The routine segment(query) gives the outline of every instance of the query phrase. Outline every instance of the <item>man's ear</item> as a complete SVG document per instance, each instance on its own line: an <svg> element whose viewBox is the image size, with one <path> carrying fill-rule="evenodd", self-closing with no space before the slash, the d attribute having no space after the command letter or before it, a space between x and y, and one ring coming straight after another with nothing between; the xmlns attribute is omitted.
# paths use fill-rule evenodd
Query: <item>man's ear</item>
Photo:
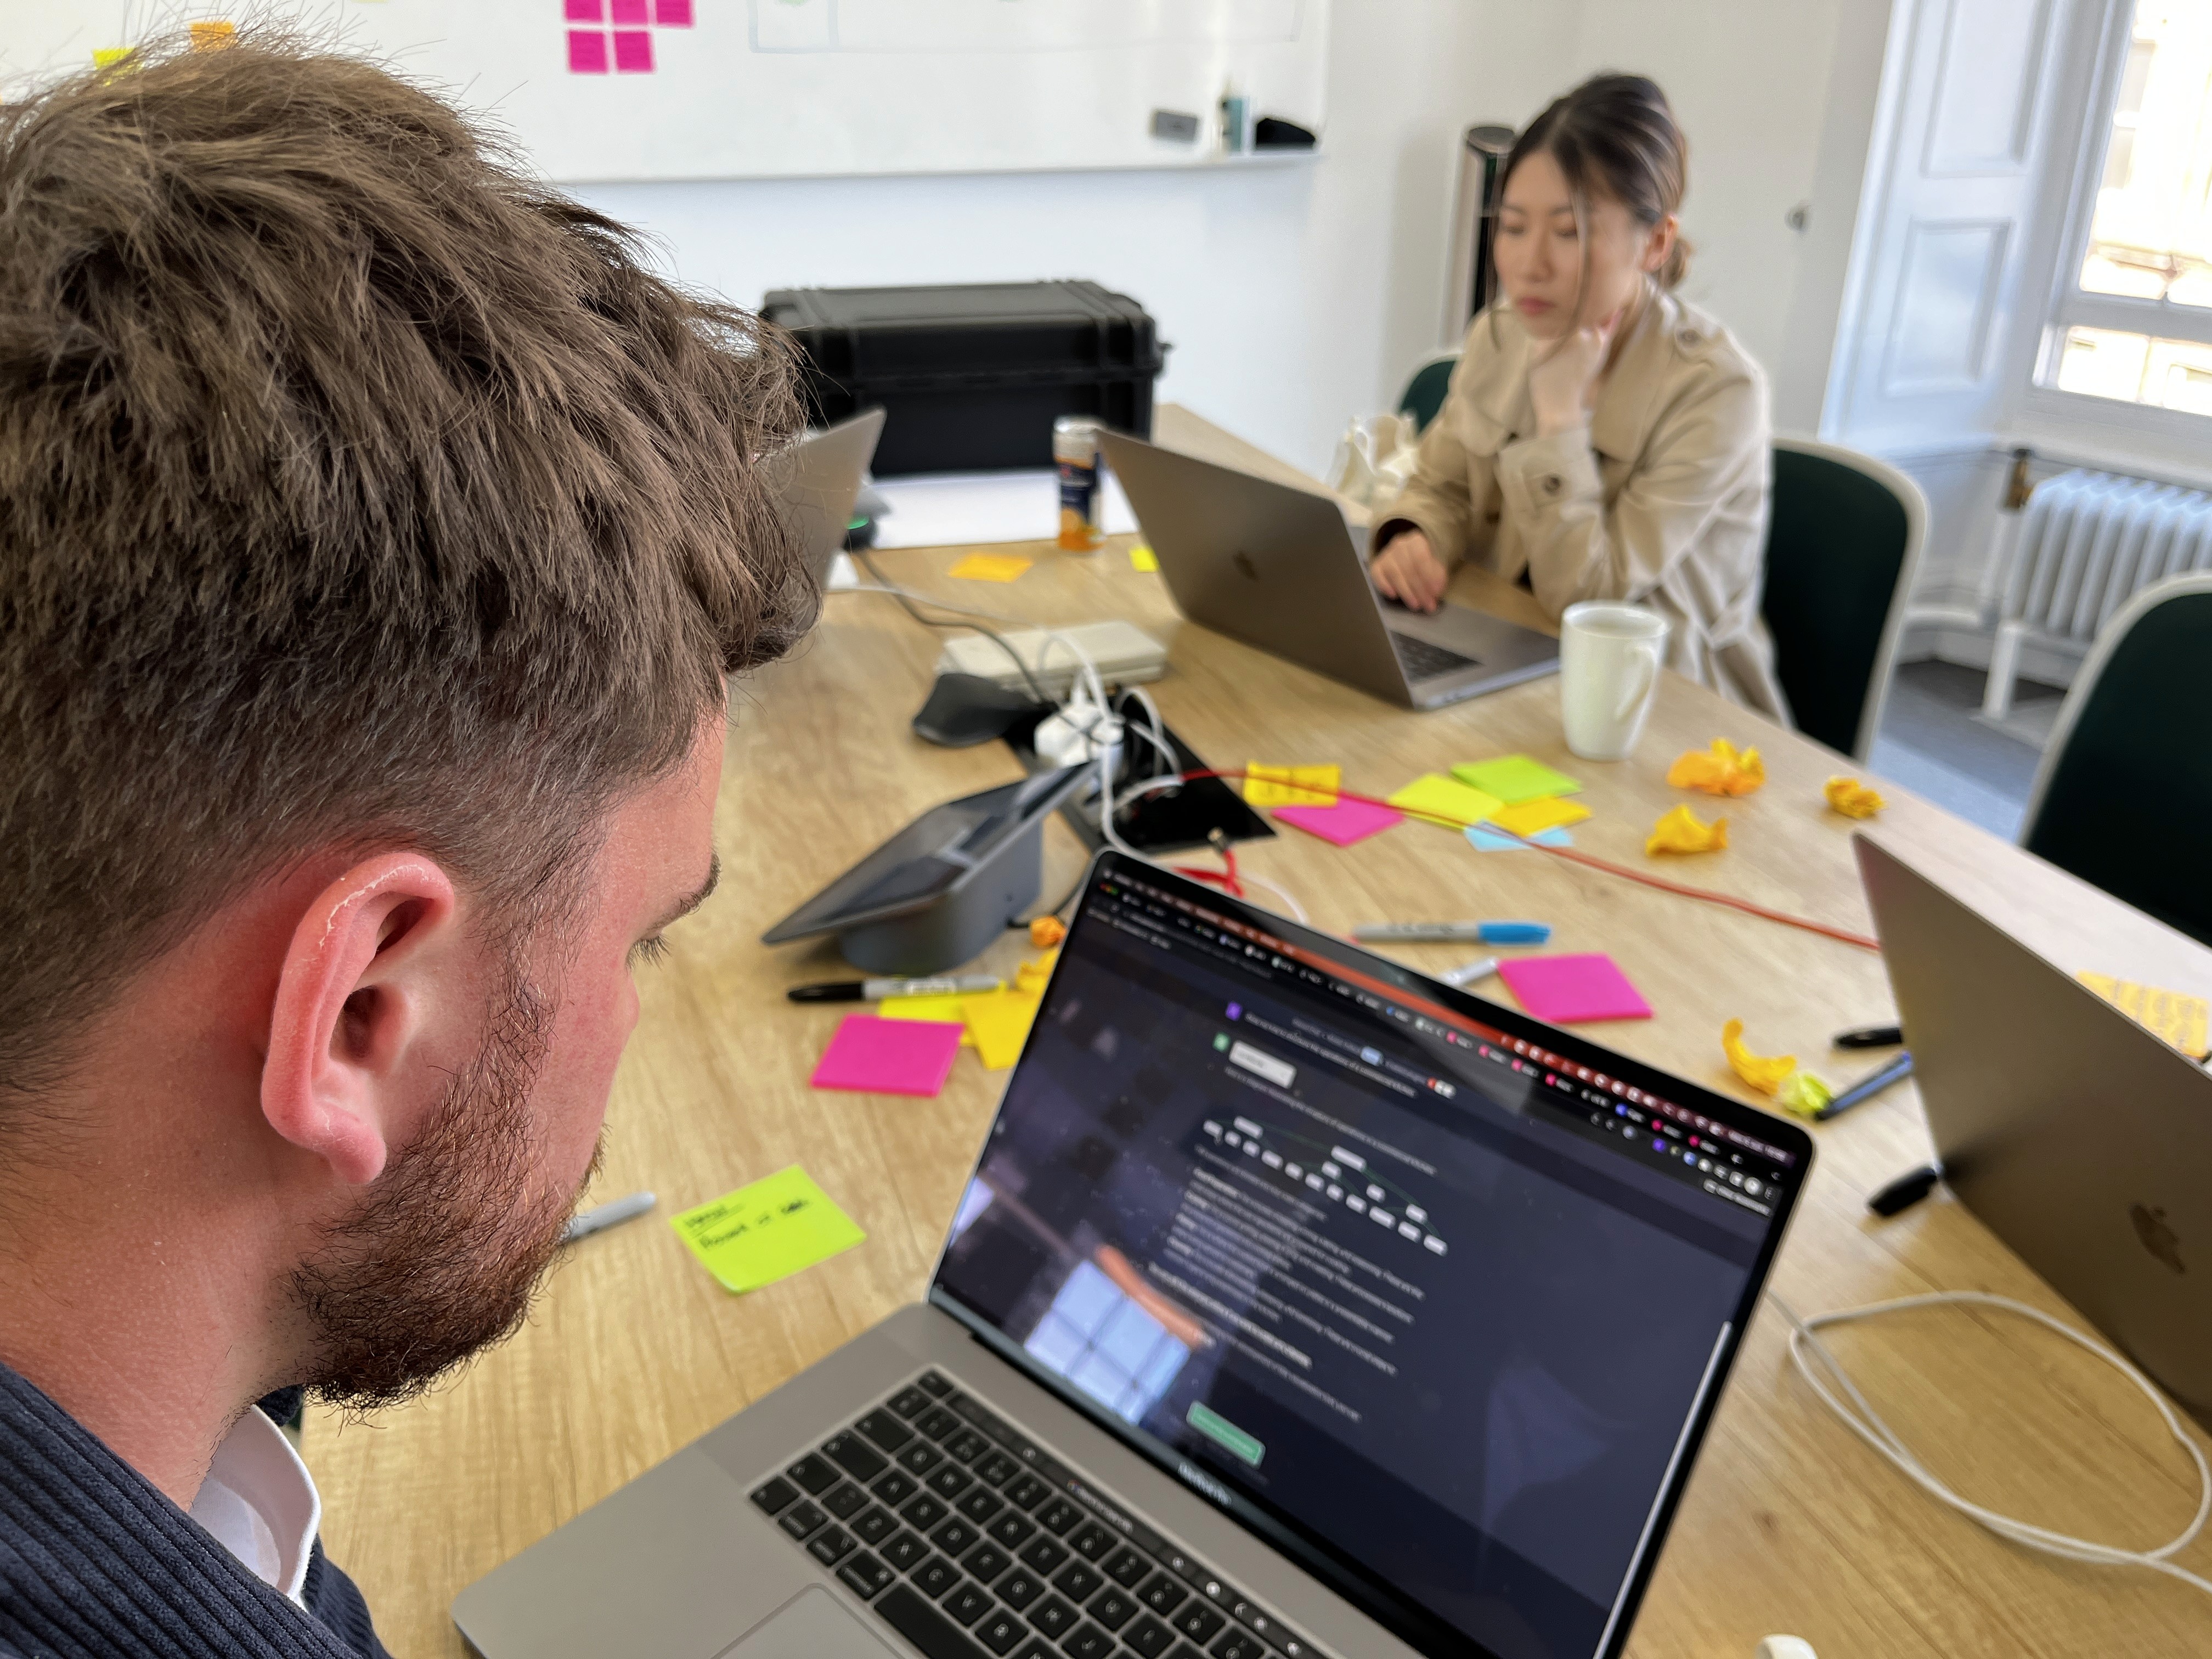
<svg viewBox="0 0 2212 1659"><path fill-rule="evenodd" d="M450 939L457 923L453 884L435 861L418 853L383 854L351 866L313 896L289 942L273 1001L260 1097L266 1121L284 1139L327 1162L340 1181L359 1186L377 1178L391 1150L394 1073L423 1034L431 999L424 979L437 970L424 957L442 954L425 948Z"/></svg>

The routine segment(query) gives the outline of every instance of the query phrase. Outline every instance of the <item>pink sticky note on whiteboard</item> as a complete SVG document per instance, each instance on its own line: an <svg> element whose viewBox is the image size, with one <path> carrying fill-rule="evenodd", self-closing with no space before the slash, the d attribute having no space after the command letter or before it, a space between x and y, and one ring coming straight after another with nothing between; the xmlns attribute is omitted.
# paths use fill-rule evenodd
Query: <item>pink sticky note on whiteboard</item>
<svg viewBox="0 0 2212 1659"><path fill-rule="evenodd" d="M694 22L693 0L656 0L654 21L659 26L665 27L690 27Z"/></svg>
<svg viewBox="0 0 2212 1659"><path fill-rule="evenodd" d="M649 23L648 0L610 0L611 15L609 21L617 26L643 27Z"/></svg>
<svg viewBox="0 0 2212 1659"><path fill-rule="evenodd" d="M809 1081L817 1089L933 1097L941 1091L959 1050L964 1027L958 1024L898 1020L855 1013L844 1018Z"/></svg>
<svg viewBox="0 0 2212 1659"><path fill-rule="evenodd" d="M566 21L574 23L598 24L605 21L605 0L564 0L564 14Z"/></svg>
<svg viewBox="0 0 2212 1659"><path fill-rule="evenodd" d="M1341 847L1349 846L1403 820L1404 814L1395 809L1342 798L1332 806L1285 806L1270 809L1273 817Z"/></svg>
<svg viewBox="0 0 2212 1659"><path fill-rule="evenodd" d="M570 72L582 74L606 74L609 70L606 36L599 31L570 30L568 34L568 65Z"/></svg>
<svg viewBox="0 0 2212 1659"><path fill-rule="evenodd" d="M615 69L620 73L650 72L654 67L651 34L644 30L617 30L613 33Z"/></svg>
<svg viewBox="0 0 2212 1659"><path fill-rule="evenodd" d="M1651 1018L1650 1006L1612 959L1602 953L1521 957L1504 962L1498 972L1521 1006L1534 1017L1557 1024L1581 1022Z"/></svg>

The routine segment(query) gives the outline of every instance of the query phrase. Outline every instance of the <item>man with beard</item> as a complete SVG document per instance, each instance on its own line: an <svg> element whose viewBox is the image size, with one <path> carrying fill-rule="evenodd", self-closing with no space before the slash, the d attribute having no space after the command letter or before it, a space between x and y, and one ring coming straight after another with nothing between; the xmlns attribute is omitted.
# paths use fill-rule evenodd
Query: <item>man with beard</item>
<svg viewBox="0 0 2212 1659"><path fill-rule="evenodd" d="M300 1385L351 1407L398 1401L519 1322L591 1165L616 1062L636 1015L629 969L714 884L711 831L731 672L773 659L811 623L817 599L761 469L797 425L789 354L750 316L680 293L642 269L623 228L531 181L447 106L374 67L247 32L227 52L153 52L0 106L0 1653L380 1656L356 1590L319 1553L313 1483L256 1400Z"/></svg>

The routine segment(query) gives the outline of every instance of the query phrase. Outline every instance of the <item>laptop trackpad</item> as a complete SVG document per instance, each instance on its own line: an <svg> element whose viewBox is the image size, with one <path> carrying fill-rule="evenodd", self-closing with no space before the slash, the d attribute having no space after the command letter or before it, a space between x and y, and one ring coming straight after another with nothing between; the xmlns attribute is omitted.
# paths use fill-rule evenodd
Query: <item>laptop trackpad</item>
<svg viewBox="0 0 2212 1659"><path fill-rule="evenodd" d="M888 1647L825 1590L817 1586L809 1588L721 1655L717 1659L893 1659Z"/></svg>

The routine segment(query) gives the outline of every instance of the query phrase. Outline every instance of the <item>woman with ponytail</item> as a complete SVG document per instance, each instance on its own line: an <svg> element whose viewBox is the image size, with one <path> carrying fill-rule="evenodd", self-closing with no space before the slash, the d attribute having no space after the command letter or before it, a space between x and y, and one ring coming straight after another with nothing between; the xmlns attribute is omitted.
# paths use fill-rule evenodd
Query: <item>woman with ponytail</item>
<svg viewBox="0 0 2212 1659"><path fill-rule="evenodd" d="M1761 713L1787 718L1759 610L1770 464L1768 396L1764 374L1724 327L1674 295L1688 256L1675 217L1686 187L1686 143L1660 88L1644 77L1603 74L1556 100L1521 134L1506 161L1494 240L1497 298L1473 324L1442 410L1422 437L1417 472L1374 531L1373 579L1384 594L1419 611L1436 608L1455 568L1468 558L1526 586L1554 618L1577 601L1604 598L1644 603L1670 618L1669 666Z"/></svg>

